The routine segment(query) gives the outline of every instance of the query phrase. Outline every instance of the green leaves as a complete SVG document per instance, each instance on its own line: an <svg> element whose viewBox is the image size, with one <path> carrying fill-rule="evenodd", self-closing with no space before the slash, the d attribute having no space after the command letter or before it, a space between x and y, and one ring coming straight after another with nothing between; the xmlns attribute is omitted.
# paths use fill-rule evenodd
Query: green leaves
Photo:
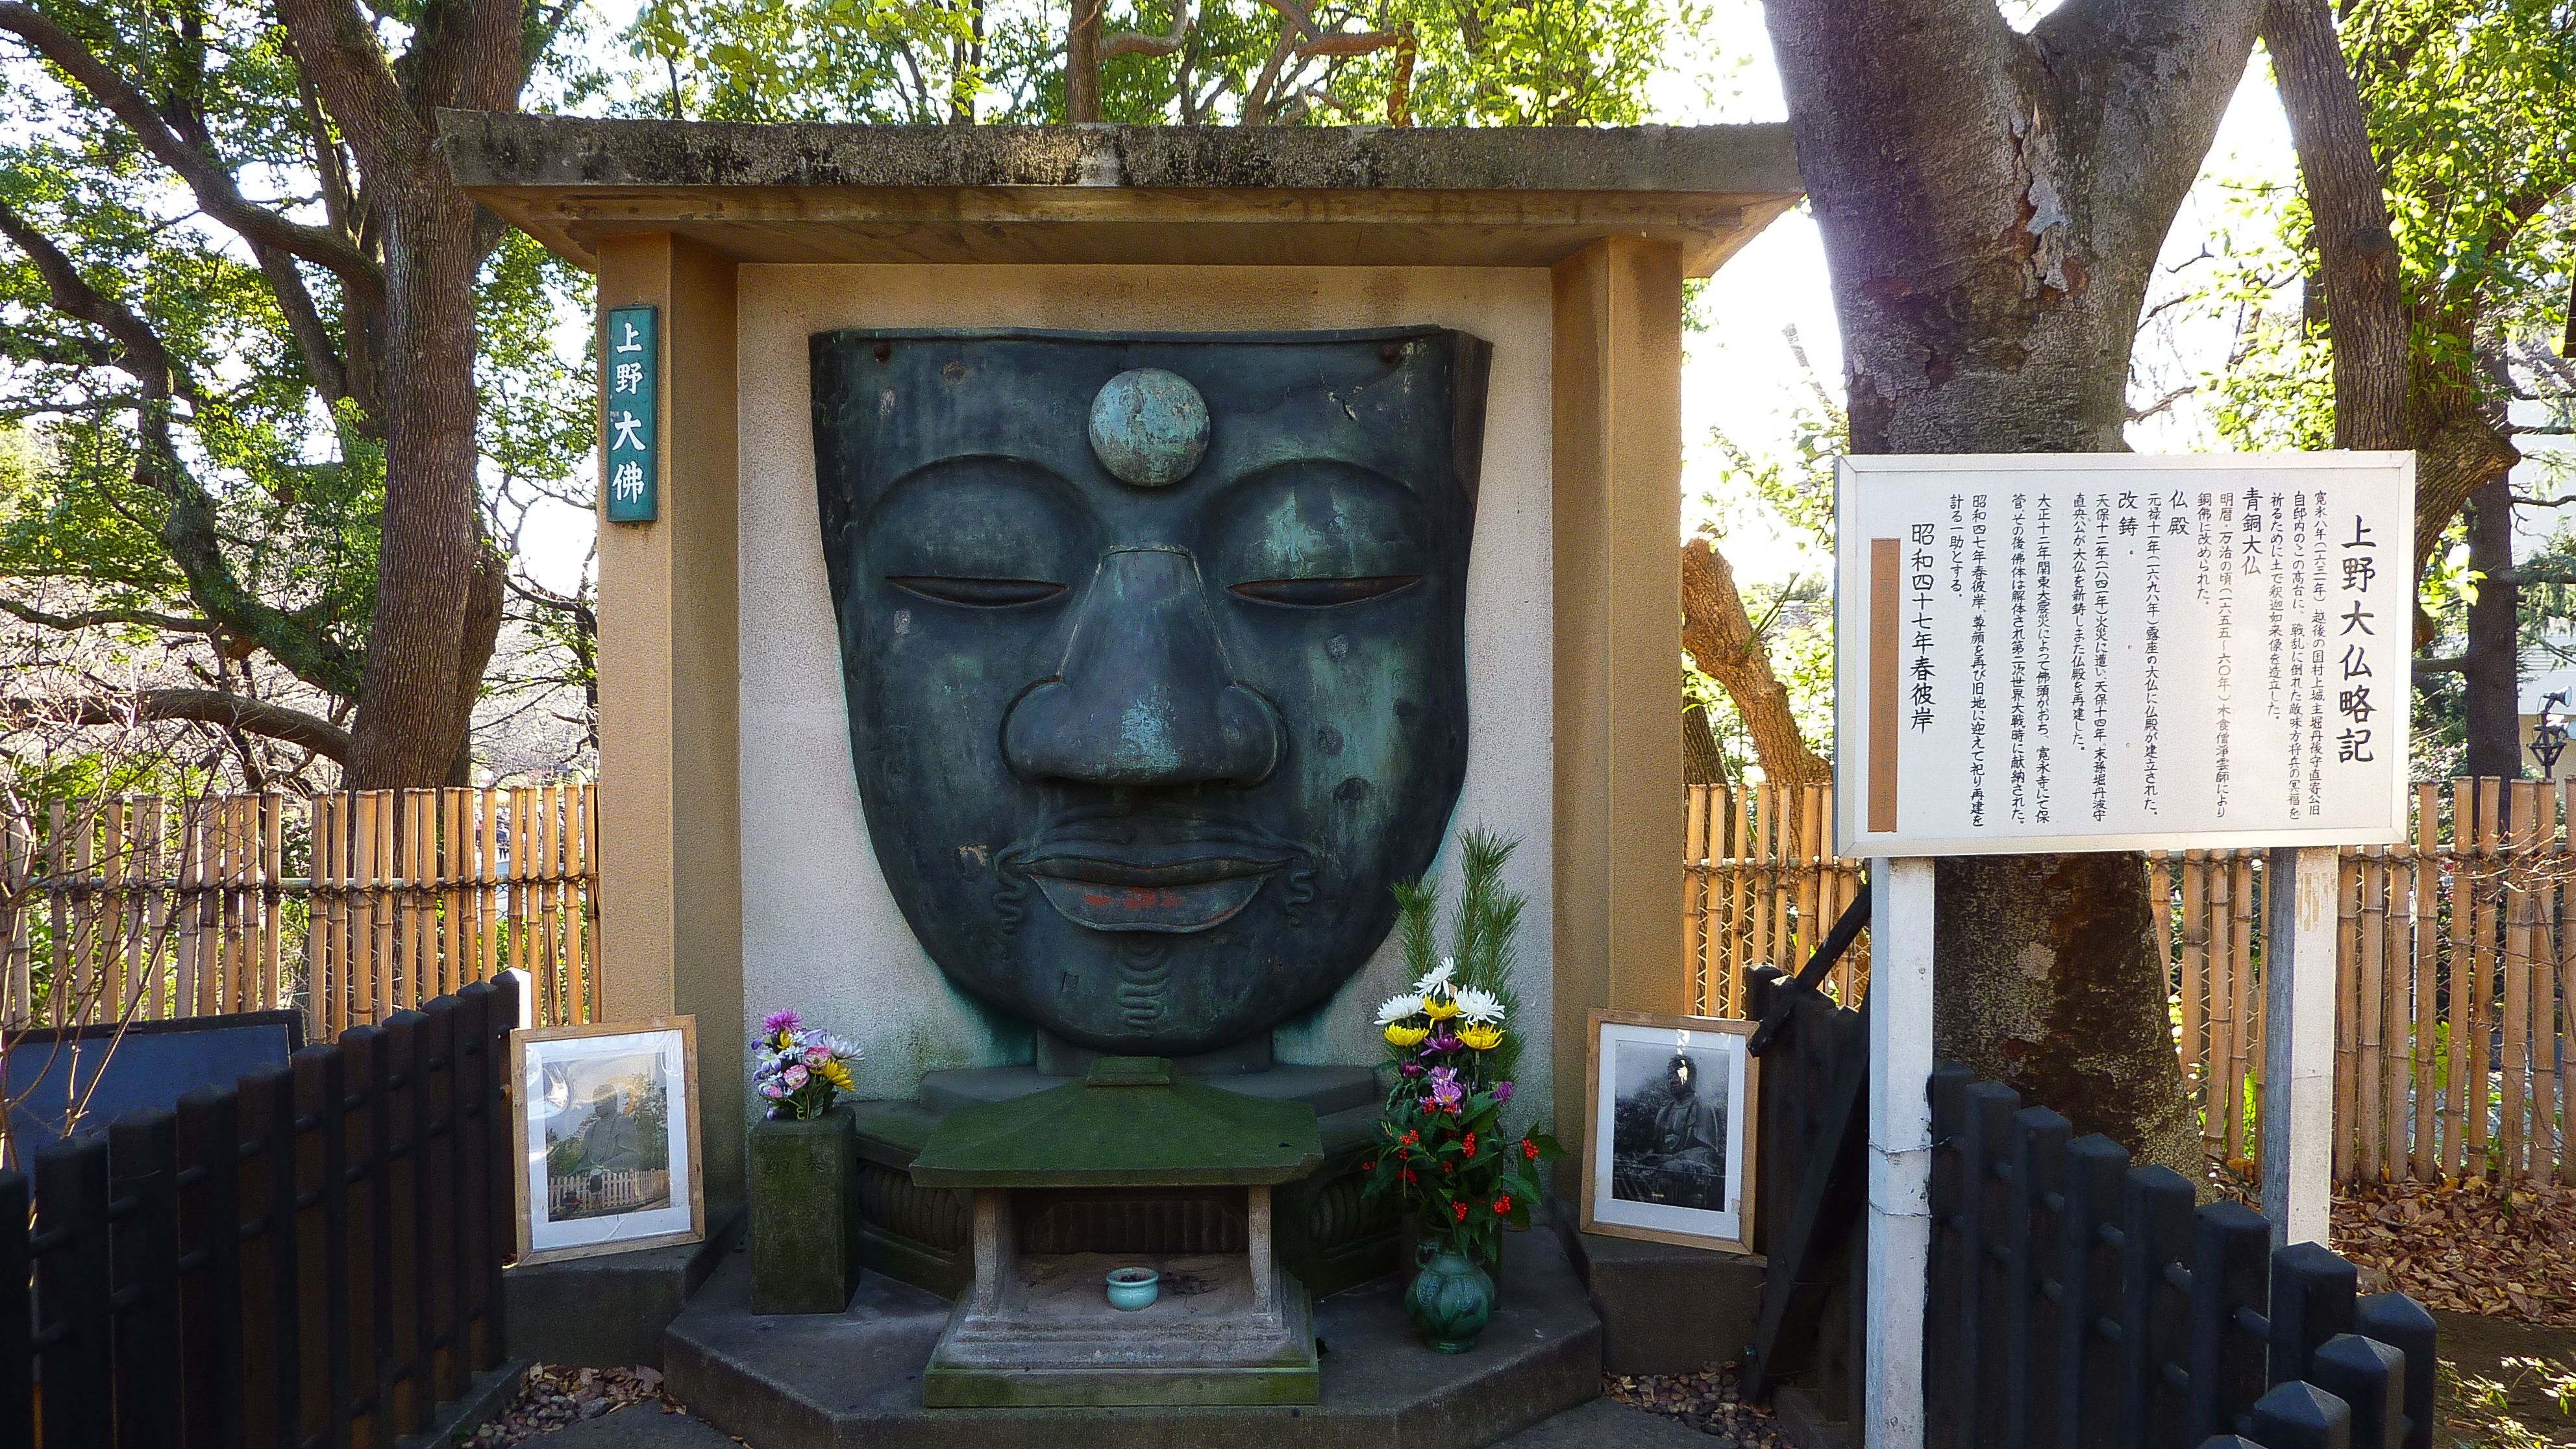
<svg viewBox="0 0 2576 1449"><path fill-rule="evenodd" d="M1407 67L1407 119L1422 125L1633 124L1645 118L1645 94L1668 30L1707 23L1700 0L1379 0L1311 6L1312 31L1262 0L1193 0L1182 46L1168 55L1128 51L1102 63L1102 113L1111 122L1205 124L1257 118L1268 123L1387 124L1401 68ZM642 70L631 79L625 110L691 119L939 123L966 118L1029 124L1063 119L1064 10L993 12L973 0L649 0L623 37ZM1173 30L1176 0L1133 0L1107 7L1103 32L1166 36ZM1409 29L1415 44L1409 60L1391 43L1353 54L1312 45L1318 37L1389 36Z"/></svg>

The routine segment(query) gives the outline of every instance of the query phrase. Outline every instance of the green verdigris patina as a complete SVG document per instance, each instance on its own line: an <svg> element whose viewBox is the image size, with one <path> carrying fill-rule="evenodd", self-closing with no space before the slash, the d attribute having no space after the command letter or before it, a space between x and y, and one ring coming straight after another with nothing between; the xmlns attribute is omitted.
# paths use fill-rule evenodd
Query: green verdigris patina
<svg viewBox="0 0 2576 1449"><path fill-rule="evenodd" d="M1051 332L827 332L811 339L818 494L862 799L874 849L893 895L935 963L965 990L1070 1042L1112 1054L1198 1055L1249 1040L1321 1000L1363 963L1393 922L1392 883L1429 866L1455 803L1467 755L1464 614L1489 348L1473 336L1428 327L1339 333L1110 336Z"/></svg>

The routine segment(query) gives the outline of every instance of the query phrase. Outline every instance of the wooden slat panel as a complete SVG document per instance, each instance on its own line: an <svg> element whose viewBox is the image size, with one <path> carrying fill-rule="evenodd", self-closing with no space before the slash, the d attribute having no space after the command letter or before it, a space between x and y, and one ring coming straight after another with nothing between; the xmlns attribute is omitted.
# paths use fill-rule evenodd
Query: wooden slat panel
<svg viewBox="0 0 2576 1449"><path fill-rule="evenodd" d="M99 1020L97 966L99 954L98 907L94 896L87 888L96 868L96 836L100 824L96 806L85 806L71 813L71 870L76 889L71 897L73 918L72 960L73 964L72 1006L79 1024L91 1024Z"/></svg>
<svg viewBox="0 0 2576 1449"><path fill-rule="evenodd" d="M1750 894L1748 868L1753 855L1751 791L1739 785L1728 792L1731 827L1727 851L1731 862L1729 878L1730 905L1726 931L1730 956L1730 989L1742 993L1747 970L1760 961L1751 955L1752 941L1748 917Z"/></svg>
<svg viewBox="0 0 2576 1449"><path fill-rule="evenodd" d="M2233 868L2222 852L2205 856L2210 944L2207 960L2209 975L2209 1068L2203 1083L2204 1151L2225 1159L2235 1155L2228 1127L2228 1112L2232 1097L2230 1084L2236 1068L2235 1049L2236 1003L2233 892L2235 880Z"/></svg>
<svg viewBox="0 0 2576 1449"><path fill-rule="evenodd" d="M2357 959L2359 947L2359 913L2362 888L2359 861L2347 851L2337 855L2337 910L2336 1047L2334 1055L2333 1176L2338 1180L2349 1180L2357 1165L2357 1144L2354 1140L2359 1048L2359 1009L2356 997L2357 975L2345 966ZM2266 890L2274 884L2267 876Z"/></svg>
<svg viewBox="0 0 2576 1449"><path fill-rule="evenodd" d="M2411 1161L2414 1180L2430 1183L2438 1176L2439 1164L2435 1104L2439 1088L2433 1073L2439 968L2441 867L2438 852L2439 811L2438 786L2428 782L2416 786L2415 855L2410 867L2413 974L2407 1021L2414 1127Z"/></svg>
<svg viewBox="0 0 2576 1449"><path fill-rule="evenodd" d="M381 807L381 792L350 792L351 826L348 857L344 865L344 887L348 893L351 996L350 1023L359 1024L379 1019L388 968L377 953L377 902L371 886L376 877L376 818Z"/></svg>
<svg viewBox="0 0 2576 1449"><path fill-rule="evenodd" d="M138 901L143 942L139 955L143 973L144 1011L151 1019L164 1019L172 1014L165 960L168 948L168 892L162 883L174 866L169 858L165 836L165 805L157 795L143 798L138 811L137 862L149 882Z"/></svg>
<svg viewBox="0 0 2576 1449"><path fill-rule="evenodd" d="M1682 936L1683 948L1681 967L1694 1014L1709 1015L1717 1006L1709 996L1709 979L1702 959L1708 937L1705 891L1709 877L1706 833L1709 787L1705 785L1686 786Z"/></svg>
<svg viewBox="0 0 2576 1449"><path fill-rule="evenodd" d="M2536 821L2540 796L2534 782L2518 781L2511 783L2507 864L2502 902L2506 920L2500 1003L2502 1103L2495 1174L2508 1183L2522 1176L2528 1084L2527 1062L2532 940L2535 931L2533 880L2525 861L2537 839Z"/></svg>
<svg viewBox="0 0 2576 1449"><path fill-rule="evenodd" d="M2359 1051L2353 1136L2356 1143L2356 1166L2363 1180L2381 1180L2391 1159L2384 1122L2386 1064L2384 1032L2388 991L2387 954L2389 862L2386 847L2369 847L2359 858L2358 922L2360 960L2354 1000Z"/></svg>
<svg viewBox="0 0 2576 1449"><path fill-rule="evenodd" d="M496 968L500 923L494 883L498 872L499 817L494 790L487 788L478 791L479 809L477 842L478 852L476 907L479 935L474 980L489 980Z"/></svg>
<svg viewBox="0 0 2576 1449"><path fill-rule="evenodd" d="M2257 1145L2247 1128L2248 1079L2262 1061L2263 995L2257 975L2258 958L2255 950L2262 917L2257 891L2259 878L2250 854L2235 851L2230 857L2232 911L2231 936L2234 1059L2229 1076L2229 1158L2255 1161Z"/></svg>
<svg viewBox="0 0 2576 1449"><path fill-rule="evenodd" d="M2446 1001L2443 1019L2446 1026L2441 1111L2443 1119L2442 1175L2455 1178L2464 1170L2468 1115L2464 1108L2467 1079L2470 979L2475 910L2473 876L2476 825L2474 781L2464 778L2451 781L2452 856L2447 874L2449 918Z"/></svg>
<svg viewBox="0 0 2576 1449"><path fill-rule="evenodd" d="M2180 857L2181 891L2180 941L2183 1027L2181 1046L2186 1071L2197 1087L2205 1084L2212 1070L2210 1035L2207 899L2208 870L2205 851L2185 851Z"/></svg>
<svg viewBox="0 0 2576 1449"><path fill-rule="evenodd" d="M1803 966L1805 959L1820 943L1828 924L1822 919L1821 878L1826 854L1822 787L1811 784L1798 787L1799 807L1797 818L1800 834L1797 845L1799 866L1798 897L1800 923L1792 954L1796 961L1791 970Z"/></svg>
<svg viewBox="0 0 2576 1449"><path fill-rule="evenodd" d="M2501 779L2481 776L2476 786L2476 859L2470 993L2467 1112L2467 1159L2463 1171L2485 1178L2491 1171L2492 1129L2489 1104L2492 1063L2491 1037L2495 1027L2495 982L2500 966L2502 883L2496 860L2503 841Z"/></svg>
<svg viewBox="0 0 2576 1449"><path fill-rule="evenodd" d="M16 1029L33 1021L32 944L32 897L27 893L36 873L35 834L26 818L11 813L0 829L0 869L5 869L5 880L0 880L0 955L5 955L5 976L0 976L0 1026Z"/></svg>

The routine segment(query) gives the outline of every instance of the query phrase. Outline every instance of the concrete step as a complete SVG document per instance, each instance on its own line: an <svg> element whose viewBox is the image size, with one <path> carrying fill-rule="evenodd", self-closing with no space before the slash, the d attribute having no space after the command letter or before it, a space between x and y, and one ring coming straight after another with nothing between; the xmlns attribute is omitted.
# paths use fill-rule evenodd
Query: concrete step
<svg viewBox="0 0 2576 1449"><path fill-rule="evenodd" d="M1316 1306L1316 1331L1324 1352L1320 1404L1279 1408L924 1409L919 1376L951 1307L944 1299L870 1273L842 1314L761 1317L747 1311L748 1271L739 1254L730 1256L667 1332L664 1359L671 1394L712 1425L764 1449L1110 1449L1483 1449L1599 1396L1602 1331L1582 1285L1552 1233L1506 1235L1499 1309L1475 1350L1446 1356L1423 1349L1399 1308L1402 1279L1390 1279L1323 1299Z"/></svg>
<svg viewBox="0 0 2576 1449"><path fill-rule="evenodd" d="M736 1441L691 1415L666 1412L648 1401L537 1436L524 1442L546 1449L738 1449Z"/></svg>

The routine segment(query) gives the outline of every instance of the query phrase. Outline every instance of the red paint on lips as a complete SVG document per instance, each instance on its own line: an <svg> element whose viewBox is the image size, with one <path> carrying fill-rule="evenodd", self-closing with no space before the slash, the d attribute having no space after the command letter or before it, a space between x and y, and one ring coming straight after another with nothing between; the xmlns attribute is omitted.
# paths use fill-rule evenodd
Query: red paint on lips
<svg viewBox="0 0 2576 1449"><path fill-rule="evenodd" d="M1152 908L1178 908L1186 902L1182 892L1144 887L1127 887L1113 892L1086 892L1083 898L1085 904L1098 909L1142 910Z"/></svg>

